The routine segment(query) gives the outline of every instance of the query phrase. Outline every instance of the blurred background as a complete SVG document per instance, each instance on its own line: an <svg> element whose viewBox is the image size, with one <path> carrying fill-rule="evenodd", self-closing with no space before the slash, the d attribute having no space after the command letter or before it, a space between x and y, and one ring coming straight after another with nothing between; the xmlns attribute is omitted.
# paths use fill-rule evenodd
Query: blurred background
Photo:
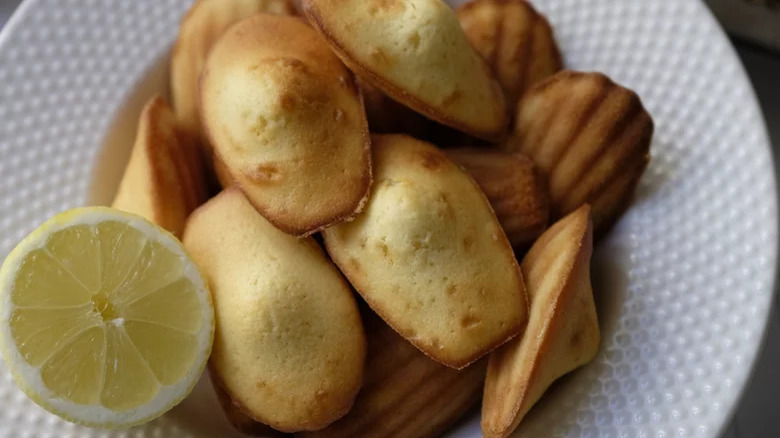
<svg viewBox="0 0 780 438"><path fill-rule="evenodd" d="M705 0L717 18L728 32L752 82L764 113L773 147L775 168L779 169L780 143L780 0ZM776 301L774 314L771 319L764 347L753 376L735 414L722 438L780 437L780 372L780 312L776 311L779 305ZM1 29L21 0L0 0L0 27ZM676 1L697 1L693 0L671 0Z"/></svg>

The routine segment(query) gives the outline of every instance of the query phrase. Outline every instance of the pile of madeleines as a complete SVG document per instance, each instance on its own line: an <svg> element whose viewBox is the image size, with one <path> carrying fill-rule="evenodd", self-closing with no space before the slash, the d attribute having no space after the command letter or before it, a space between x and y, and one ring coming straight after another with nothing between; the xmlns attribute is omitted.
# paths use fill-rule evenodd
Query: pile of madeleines
<svg viewBox="0 0 780 438"><path fill-rule="evenodd" d="M209 282L215 307L216 334L208 371L230 423L243 432L264 435L296 432L305 437L431 437L441 433L481 400L484 437L507 437L555 380L592 359L598 350L599 330L589 273L593 239L604 235L627 207L649 159L653 122L637 95L603 75L565 70L549 22L524 0L473 0L454 11L440 0L304 0L301 6L286 0L198 0L183 20L171 60L172 109L160 96L152 99L142 112L134 147L113 206L144 216L180 237Z"/></svg>

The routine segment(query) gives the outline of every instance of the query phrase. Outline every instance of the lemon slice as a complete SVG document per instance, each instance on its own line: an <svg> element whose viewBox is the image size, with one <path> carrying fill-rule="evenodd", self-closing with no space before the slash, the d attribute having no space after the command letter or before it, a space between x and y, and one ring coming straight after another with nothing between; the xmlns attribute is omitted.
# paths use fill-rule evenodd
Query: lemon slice
<svg viewBox="0 0 780 438"><path fill-rule="evenodd" d="M86 207L59 214L36 229L11 252L0 270L0 344L5 360L17 383L28 396L41 406L67 420L95 427L114 428L138 424L159 416L183 399L191 390L201 374L211 350L214 326L213 306L203 278L178 241L169 233L140 217L105 207Z"/></svg>

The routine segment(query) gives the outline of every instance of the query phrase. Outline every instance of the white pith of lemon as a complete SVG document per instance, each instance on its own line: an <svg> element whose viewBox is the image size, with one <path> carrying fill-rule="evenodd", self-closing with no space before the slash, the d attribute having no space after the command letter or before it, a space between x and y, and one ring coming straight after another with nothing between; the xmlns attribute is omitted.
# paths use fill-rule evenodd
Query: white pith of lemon
<svg viewBox="0 0 780 438"><path fill-rule="evenodd" d="M171 234L140 217L105 207L84 207L61 213L34 230L9 254L0 270L0 343L5 361L19 386L33 400L46 409L70 421L103 428L125 427L151 420L173 407L191 391L202 372L211 350L214 330L214 315L210 295L202 276L181 245Z"/></svg>

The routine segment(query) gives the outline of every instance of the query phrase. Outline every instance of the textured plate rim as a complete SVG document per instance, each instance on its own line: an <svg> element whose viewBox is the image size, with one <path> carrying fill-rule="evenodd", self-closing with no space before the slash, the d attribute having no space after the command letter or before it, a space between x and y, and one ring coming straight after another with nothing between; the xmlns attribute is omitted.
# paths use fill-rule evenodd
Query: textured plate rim
<svg viewBox="0 0 780 438"><path fill-rule="evenodd" d="M762 328L758 341L751 348L751 355L748 368L741 381L737 385L736 396L732 398L731 405L726 410L727 414L722 420L716 436L721 437L734 419L738 409L745 397L747 388L752 381L756 373L758 363L765 348L768 337L770 318L780 316L775 308L778 301L778 295L777 291L779 266L778 253L780 246L778 239L780 228L778 212L778 175L774 160L774 154L765 115L761 107L756 91L743 63L725 30L703 0L695 0L703 19L709 20L717 37L725 41L727 54L737 66L737 73L742 81L746 84L748 92L747 97L756 109L761 127L760 140L763 144L772 181L771 214L774 220L770 265L772 272L771 290L762 314L763 320Z"/></svg>

